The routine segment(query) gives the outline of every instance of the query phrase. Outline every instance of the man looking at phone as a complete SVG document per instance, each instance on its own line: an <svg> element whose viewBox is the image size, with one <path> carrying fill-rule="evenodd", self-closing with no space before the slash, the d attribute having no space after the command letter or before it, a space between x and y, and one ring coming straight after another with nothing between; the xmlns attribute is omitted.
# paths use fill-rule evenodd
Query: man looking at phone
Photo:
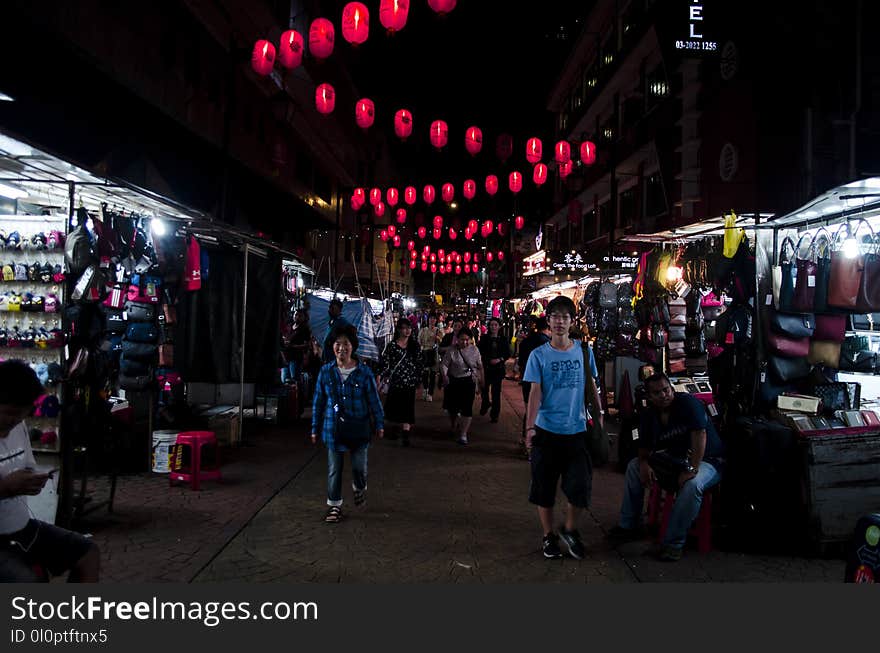
<svg viewBox="0 0 880 653"><path fill-rule="evenodd" d="M97 582L99 571L99 552L97 546L84 536L32 518L26 497L39 495L52 473L34 471L36 466L24 419L31 414L35 401L44 391L34 371L22 361L7 361L0 364L0 582L37 582L47 579L47 574L59 575L69 570L68 582Z"/></svg>

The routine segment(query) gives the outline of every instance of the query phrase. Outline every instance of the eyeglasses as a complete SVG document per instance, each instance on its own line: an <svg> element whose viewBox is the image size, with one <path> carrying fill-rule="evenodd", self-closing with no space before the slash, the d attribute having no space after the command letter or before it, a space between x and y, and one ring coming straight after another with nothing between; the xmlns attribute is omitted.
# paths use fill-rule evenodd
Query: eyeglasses
<svg viewBox="0 0 880 653"><path fill-rule="evenodd" d="M571 319L570 315L566 313L562 314L556 313L548 315L548 319L552 321L566 321Z"/></svg>

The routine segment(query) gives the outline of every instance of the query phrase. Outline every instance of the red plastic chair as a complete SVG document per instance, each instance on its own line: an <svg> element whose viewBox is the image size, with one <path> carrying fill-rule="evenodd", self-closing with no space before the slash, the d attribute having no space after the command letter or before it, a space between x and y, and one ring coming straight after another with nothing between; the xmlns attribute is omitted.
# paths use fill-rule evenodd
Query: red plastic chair
<svg viewBox="0 0 880 653"><path fill-rule="evenodd" d="M648 517L647 521L649 525L656 525L660 516L660 525L656 539L658 543L662 542L666 532L675 500L677 494L664 491L655 480L652 484L649 495L648 504ZM712 537L711 520L713 495L718 487L717 484L704 494L700 510L696 519L688 533L696 537L698 553L704 554L712 551ZM662 518L660 514L661 500L662 502Z"/></svg>
<svg viewBox="0 0 880 653"><path fill-rule="evenodd" d="M216 438L214 432L202 431L191 431L178 434L172 452L169 480L170 485L177 481L190 482L193 490L199 490L201 480L220 480L219 457ZM213 465L206 469L202 469L203 451L206 447L213 449ZM183 467L184 453L189 450L189 467Z"/></svg>

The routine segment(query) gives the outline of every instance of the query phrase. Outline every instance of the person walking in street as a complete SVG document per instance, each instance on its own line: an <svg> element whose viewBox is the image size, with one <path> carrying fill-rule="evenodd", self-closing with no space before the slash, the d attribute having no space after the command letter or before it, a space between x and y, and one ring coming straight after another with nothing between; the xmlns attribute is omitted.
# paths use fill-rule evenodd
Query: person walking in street
<svg viewBox="0 0 880 653"><path fill-rule="evenodd" d="M358 347L358 339L354 326L344 325L333 330L332 337L335 360L323 366L318 375L313 405L311 440L315 443L320 435L328 450L328 485L326 523L337 523L343 519L342 478L345 451L350 452L352 470L354 502L357 507L363 505L366 501L368 448L373 431L381 439L384 435L384 414L373 374L367 366L361 363L353 356Z"/></svg>
<svg viewBox="0 0 880 653"><path fill-rule="evenodd" d="M523 406L528 406L531 389L531 383L526 382L524 379L525 372L530 354L537 348L550 341L550 328L546 317L536 318L535 325L535 330L529 333L520 344L517 364L521 378L521 387L523 399ZM527 415L523 414L522 431L519 443L523 450L527 449L526 444L526 436L525 432Z"/></svg>
<svg viewBox="0 0 880 653"><path fill-rule="evenodd" d="M424 400L429 402L433 401L433 396L439 364L439 357L438 352L439 344L442 339L442 330L437 327L437 317L434 312L428 315L428 324L418 332L418 340L421 352L423 367L423 376Z"/></svg>
<svg viewBox="0 0 880 653"><path fill-rule="evenodd" d="M415 422L415 401L417 389L421 387L423 366L420 347L412 336L412 326L409 319L404 317L398 320L393 339L385 348L381 356L379 368L379 387L387 386L387 396L385 402L385 421L401 424L401 446L409 446L411 429Z"/></svg>
<svg viewBox="0 0 880 653"><path fill-rule="evenodd" d="M48 580L47 576L68 572L68 582L99 582L100 556L98 548L88 537L33 518L28 503L28 497L40 495L45 485L56 471L38 471L36 464L25 419L32 414L35 401L45 392L35 372L24 361L8 360L0 364L0 582L37 582Z"/></svg>
<svg viewBox="0 0 880 653"><path fill-rule="evenodd" d="M468 431L472 420L473 402L476 394L484 383L482 361L478 350L473 344L473 335L469 329L461 328L458 332L455 345L444 355L440 368L441 380L444 387L444 405L449 415L452 432L457 438L457 442L462 445L468 445Z"/></svg>
<svg viewBox="0 0 880 653"><path fill-rule="evenodd" d="M586 552L576 525L579 513L590 506L592 483L592 466L587 447L587 417L585 401L589 400L592 418L603 428L601 404L594 378L598 375L591 349L569 337L569 329L576 315L575 305L568 297L558 296L548 304L547 309L552 336L550 341L533 350L526 366L524 381L531 384L527 414L526 444L530 451L531 479L529 501L536 505L543 534L543 556L548 559L559 558L563 555L558 543L561 536L572 558L582 559ZM565 518L557 536L553 526L556 488L561 476L562 489L568 501Z"/></svg>
<svg viewBox="0 0 880 653"><path fill-rule="evenodd" d="M641 521L645 489L653 482L655 475L650 463L652 451L664 450L667 455L682 462L681 471L667 483L678 489L666 532L658 554L659 560L673 562L681 558L688 530L698 515L705 492L720 482L724 451L723 445L703 403L688 393L676 393L666 375L662 373L655 373L644 382L649 406L641 411L638 444L638 457L629 462L625 475L626 485L622 503L619 524L608 532L608 537L617 544L645 536Z"/></svg>
<svg viewBox="0 0 880 653"><path fill-rule="evenodd" d="M491 423L497 423L500 416L502 383L506 374L505 364L510 355L509 341L500 334L501 328L501 321L496 318L491 318L488 323L488 333L479 341L479 348L485 373L485 384L483 388L480 415L484 417L491 407L490 419Z"/></svg>
<svg viewBox="0 0 880 653"><path fill-rule="evenodd" d="M342 327L351 324L342 316L343 304L341 300L334 298L330 303L328 309L329 320L327 333L323 345L323 359L324 365L335 360L334 345L333 335L337 327Z"/></svg>

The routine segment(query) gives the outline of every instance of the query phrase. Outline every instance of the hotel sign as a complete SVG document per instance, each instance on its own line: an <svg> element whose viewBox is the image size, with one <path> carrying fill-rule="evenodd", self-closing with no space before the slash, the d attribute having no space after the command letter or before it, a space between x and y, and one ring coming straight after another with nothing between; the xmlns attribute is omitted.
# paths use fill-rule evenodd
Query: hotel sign
<svg viewBox="0 0 880 653"><path fill-rule="evenodd" d="M682 38L675 40L675 46L676 50L699 52L717 52L719 47L717 42L706 37L704 6L708 0L688 0L686 9L687 29Z"/></svg>
<svg viewBox="0 0 880 653"><path fill-rule="evenodd" d="M522 276L525 277L536 275L547 271L547 262L545 250L541 250L523 259Z"/></svg>

